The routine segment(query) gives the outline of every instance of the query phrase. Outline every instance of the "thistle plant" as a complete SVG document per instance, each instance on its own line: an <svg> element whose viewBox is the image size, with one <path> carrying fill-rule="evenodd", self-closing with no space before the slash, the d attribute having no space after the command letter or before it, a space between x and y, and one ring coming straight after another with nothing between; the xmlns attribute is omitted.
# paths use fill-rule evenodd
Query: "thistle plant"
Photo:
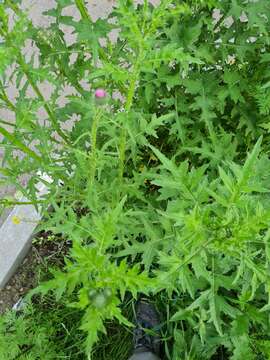
<svg viewBox="0 0 270 360"><path fill-rule="evenodd" d="M235 360L269 358L269 234L270 213L269 200L270 162L268 157L269 147L269 55L270 1L214 0L161 1L155 8L146 0L140 6L129 0L118 0L108 19L93 21L83 1L59 0L53 8L45 13L55 19L47 30L35 27L20 8L20 1L11 2L6 0L0 5L1 41L1 60L0 105L15 114L15 123L1 119L2 146L5 150L2 170L4 182L15 185L42 213L44 220L40 226L72 242L72 246L63 268L52 270L52 278L33 291L45 297L53 293L58 301L64 296L70 306L82 312L81 329L85 334L85 350L88 357L100 334L106 330L106 322L115 319L127 326L133 325L122 315L121 308L127 299L136 300L141 293L155 298L166 320L162 329L167 359L212 359L217 356ZM39 66L25 59L22 49L29 38L38 49ZM35 187L44 172L53 179L43 199L37 199ZM65 42L61 25L72 26L77 41L70 45ZM12 79L17 83L19 92L15 104L8 98L6 89ZM67 83L74 90L62 108L56 100ZM62 11L70 5L76 6L81 16L78 22ZM45 79L53 88L50 99L46 101L40 86ZM45 122L40 122L37 112L40 107L47 113ZM25 188L18 181L24 173L30 180ZM8 22L9 13L16 14L14 27L10 28ZM118 39L113 42L109 34L116 28ZM28 88L36 94L33 98L27 96ZM13 201L2 199L3 204L10 205ZM100 45L100 38L106 39L105 46ZM70 62L71 53L76 55L75 61ZM90 86L83 88L82 81Z"/></svg>

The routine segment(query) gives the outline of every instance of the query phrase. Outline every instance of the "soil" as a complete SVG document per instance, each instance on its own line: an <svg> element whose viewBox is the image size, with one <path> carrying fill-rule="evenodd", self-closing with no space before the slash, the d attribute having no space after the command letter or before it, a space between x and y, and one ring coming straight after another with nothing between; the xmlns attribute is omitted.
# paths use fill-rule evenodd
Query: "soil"
<svg viewBox="0 0 270 360"><path fill-rule="evenodd" d="M21 300L28 291L36 286L42 276L43 278L48 272L49 267L55 266L58 267L63 265L63 258L67 253L69 244L61 239L53 238L50 233L41 232L37 235L28 254L15 274L7 284L4 289L0 290L0 314L1 314L10 309L19 301Z"/></svg>

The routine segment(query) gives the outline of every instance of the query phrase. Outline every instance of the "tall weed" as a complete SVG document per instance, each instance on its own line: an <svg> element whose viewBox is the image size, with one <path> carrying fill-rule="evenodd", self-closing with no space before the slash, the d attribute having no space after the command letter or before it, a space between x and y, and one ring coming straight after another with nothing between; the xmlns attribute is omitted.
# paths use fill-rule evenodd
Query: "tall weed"
<svg viewBox="0 0 270 360"><path fill-rule="evenodd" d="M207 0L163 1L155 8L146 0L138 7L130 0L118 0L113 12L108 18L93 22L82 0L60 0L47 14L55 19L48 29L35 28L20 8L20 1L4 1L0 6L1 36L1 65L0 104L15 113L16 122L7 128L7 119L1 120L0 132L3 136L4 164L1 170L7 183L13 183L41 210L46 219L42 226L72 241L72 248L63 269L53 270L53 278L34 291L43 295L53 291L58 301L64 295L70 299L69 306L82 311L81 328L86 333L85 352L89 355L101 332L105 332L104 321L115 319L128 326L132 324L121 314L121 304L129 293L135 300L140 293L154 296L168 318L163 330L164 338L174 345L166 347L168 359L209 359L224 353L231 360L269 358L269 234L270 213L269 198L270 164L269 157L269 56L270 4L268 0L252 1ZM37 199L35 186L44 172L54 180L47 183L48 193L41 199ZM32 57L28 62L21 49L30 38L38 49L39 66ZM6 89L11 80L15 80L20 91L15 104L8 99ZM72 44L66 44L62 25L72 26L77 41ZM66 105L58 106L59 94L68 84L73 90ZM82 16L78 22L62 11L70 5L75 5ZM50 99L46 100L40 86L45 80L54 87ZM106 89L106 101L102 104L93 95L97 88ZM37 116L38 108L43 108L47 115L46 121L40 122ZM25 189L18 180L25 173L30 179ZM11 10L17 20L11 29L7 18ZM111 30L117 31L118 39L114 43L110 37ZM3 199L4 205L12 205L10 199ZM26 96L30 88L36 97ZM69 121L73 124L70 131L66 130ZM6 71L11 65L13 70L11 75ZM101 46L100 38L105 39L105 46ZM49 204L54 210L47 212Z"/></svg>

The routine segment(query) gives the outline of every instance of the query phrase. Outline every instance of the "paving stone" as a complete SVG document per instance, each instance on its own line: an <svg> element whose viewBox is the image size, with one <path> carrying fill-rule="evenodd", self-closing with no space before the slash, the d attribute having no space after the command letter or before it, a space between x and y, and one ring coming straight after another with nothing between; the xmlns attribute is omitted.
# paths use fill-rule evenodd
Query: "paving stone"
<svg viewBox="0 0 270 360"><path fill-rule="evenodd" d="M41 218L39 214L33 205L16 205L9 213L0 228L0 289L3 288L18 267L29 250L33 233L37 225ZM42 182L38 186L38 195L41 196L46 193L46 187ZM20 201L24 202L28 200L21 197Z"/></svg>

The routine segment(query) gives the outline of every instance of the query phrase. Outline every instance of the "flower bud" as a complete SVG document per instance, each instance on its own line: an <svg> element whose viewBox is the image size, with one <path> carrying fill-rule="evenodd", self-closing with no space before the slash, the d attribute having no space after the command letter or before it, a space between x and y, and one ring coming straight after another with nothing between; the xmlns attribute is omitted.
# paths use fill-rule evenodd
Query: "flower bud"
<svg viewBox="0 0 270 360"><path fill-rule="evenodd" d="M106 99L107 95L106 91L103 89L100 88L95 90L95 101L97 105L102 105L106 103Z"/></svg>
<svg viewBox="0 0 270 360"><path fill-rule="evenodd" d="M106 96L106 91L103 89L96 89L95 94L95 98L98 99L104 99Z"/></svg>

